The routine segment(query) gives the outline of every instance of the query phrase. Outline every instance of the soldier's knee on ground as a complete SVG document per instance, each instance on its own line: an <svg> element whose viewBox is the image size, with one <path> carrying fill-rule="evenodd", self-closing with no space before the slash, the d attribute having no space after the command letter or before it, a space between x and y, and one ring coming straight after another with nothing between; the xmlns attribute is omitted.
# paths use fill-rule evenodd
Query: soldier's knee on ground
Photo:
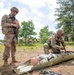
<svg viewBox="0 0 74 75"><path fill-rule="evenodd" d="M46 43L44 43L44 47L48 48L48 44Z"/></svg>
<svg viewBox="0 0 74 75"><path fill-rule="evenodd" d="M43 47L44 47L44 52L45 54L49 54L49 47L47 43L45 43Z"/></svg>

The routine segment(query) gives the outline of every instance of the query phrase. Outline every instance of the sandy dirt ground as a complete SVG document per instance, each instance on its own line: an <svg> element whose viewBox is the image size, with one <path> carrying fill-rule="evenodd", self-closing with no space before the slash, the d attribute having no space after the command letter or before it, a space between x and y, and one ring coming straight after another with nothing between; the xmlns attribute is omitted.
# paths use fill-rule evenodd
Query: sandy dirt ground
<svg viewBox="0 0 74 75"><path fill-rule="evenodd" d="M27 60L35 56L39 55L43 53L43 48L38 48L40 49L33 50L29 51L31 50L26 50L16 51L16 58L19 62L14 64L10 64L11 63L11 59L9 58L9 65L7 66L3 66L2 53L0 53L0 75L18 75L14 73L13 72L11 68L12 66L15 67L16 67L22 64ZM74 75L74 59L72 60L60 63L54 66L45 68L44 70L56 72L54 73L60 73L66 75ZM70 51L74 51L74 47L73 46L69 46L65 48L67 49L65 50ZM43 74L39 74L39 69L38 71L34 71L30 74L27 75L41 75ZM24 75L26 75L25 73Z"/></svg>

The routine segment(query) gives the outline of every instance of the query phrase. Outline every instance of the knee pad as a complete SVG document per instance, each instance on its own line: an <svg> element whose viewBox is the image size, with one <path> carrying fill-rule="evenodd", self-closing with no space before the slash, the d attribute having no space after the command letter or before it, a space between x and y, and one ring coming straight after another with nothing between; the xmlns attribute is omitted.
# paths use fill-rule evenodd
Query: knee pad
<svg viewBox="0 0 74 75"><path fill-rule="evenodd" d="M44 43L44 46L48 46L48 44L46 43Z"/></svg>

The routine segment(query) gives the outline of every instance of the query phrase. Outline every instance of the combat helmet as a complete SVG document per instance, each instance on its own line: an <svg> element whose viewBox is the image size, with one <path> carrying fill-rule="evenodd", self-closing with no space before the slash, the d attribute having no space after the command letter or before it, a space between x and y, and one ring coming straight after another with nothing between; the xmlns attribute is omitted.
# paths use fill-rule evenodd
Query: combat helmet
<svg viewBox="0 0 74 75"><path fill-rule="evenodd" d="M64 30L63 29L59 29L57 32L57 34L62 34L63 35L64 34Z"/></svg>
<svg viewBox="0 0 74 75"><path fill-rule="evenodd" d="M19 12L18 8L17 7L13 7L9 10L14 11L17 13Z"/></svg>

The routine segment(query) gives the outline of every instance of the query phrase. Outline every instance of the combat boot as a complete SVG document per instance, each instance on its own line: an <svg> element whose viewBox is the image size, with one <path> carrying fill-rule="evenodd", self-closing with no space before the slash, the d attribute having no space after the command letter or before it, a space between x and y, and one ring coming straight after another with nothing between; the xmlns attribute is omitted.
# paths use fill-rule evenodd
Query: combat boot
<svg viewBox="0 0 74 75"><path fill-rule="evenodd" d="M12 63L14 63L19 62L14 58L16 57L12 57Z"/></svg>

